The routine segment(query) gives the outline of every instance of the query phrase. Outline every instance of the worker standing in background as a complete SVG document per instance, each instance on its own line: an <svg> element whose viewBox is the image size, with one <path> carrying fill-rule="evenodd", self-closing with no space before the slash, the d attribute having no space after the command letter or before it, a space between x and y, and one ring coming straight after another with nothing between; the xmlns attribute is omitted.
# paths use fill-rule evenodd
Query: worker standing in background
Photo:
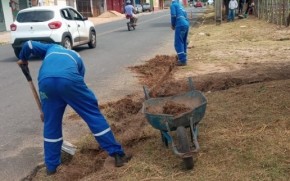
<svg viewBox="0 0 290 181"><path fill-rule="evenodd" d="M189 21L187 17L187 13L179 2L178 0L172 0L172 3L170 7L171 21L171 26L172 30L175 30L174 41L174 46L177 53L178 60L177 65L178 66L183 66L187 65L187 40L189 29Z"/></svg>

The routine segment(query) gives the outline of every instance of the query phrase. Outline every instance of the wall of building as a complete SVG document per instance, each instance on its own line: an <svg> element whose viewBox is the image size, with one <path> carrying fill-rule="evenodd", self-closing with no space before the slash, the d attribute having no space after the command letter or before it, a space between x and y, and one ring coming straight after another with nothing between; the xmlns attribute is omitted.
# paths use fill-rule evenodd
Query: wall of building
<svg viewBox="0 0 290 181"><path fill-rule="evenodd" d="M5 23L5 27L6 31L10 31L10 24L14 23L13 22L13 16L11 8L9 5L10 0L2 0L3 11Z"/></svg>
<svg viewBox="0 0 290 181"><path fill-rule="evenodd" d="M57 5L68 5L73 7L76 8L76 0L38 0L40 1L34 0L1 0L2 6L2 7L3 15L0 14L0 21L3 17L4 19L3 23L2 21L0 23L0 31L10 31L10 26L13 22L15 17L19 10L29 7L34 6L44 5L47 6L51 6L56 4ZM11 3L16 5L16 6L9 7ZM5 28L2 27L5 26Z"/></svg>

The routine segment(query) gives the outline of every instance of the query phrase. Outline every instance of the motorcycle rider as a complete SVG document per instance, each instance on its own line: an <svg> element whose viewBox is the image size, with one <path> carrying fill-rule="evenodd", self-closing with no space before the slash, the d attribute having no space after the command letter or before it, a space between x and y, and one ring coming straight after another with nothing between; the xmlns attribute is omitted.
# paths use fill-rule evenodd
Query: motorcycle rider
<svg viewBox="0 0 290 181"><path fill-rule="evenodd" d="M127 19L131 19L132 17L134 24L133 22L133 26L137 26L136 25L138 19L134 12L135 12L135 9L133 5L132 5L130 0L128 0L127 2L126 0L125 13Z"/></svg>

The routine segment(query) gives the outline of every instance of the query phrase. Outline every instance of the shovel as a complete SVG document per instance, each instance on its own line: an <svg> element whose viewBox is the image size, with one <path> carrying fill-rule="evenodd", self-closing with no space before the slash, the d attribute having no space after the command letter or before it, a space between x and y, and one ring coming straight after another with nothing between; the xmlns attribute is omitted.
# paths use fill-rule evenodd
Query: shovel
<svg viewBox="0 0 290 181"><path fill-rule="evenodd" d="M38 108L40 112L40 116L43 123L44 121L44 117L41 106L40 100L38 96L38 94L32 80L29 69L27 64L19 64L20 67L28 82L32 91L34 98L37 104ZM71 155L74 155L76 151L76 146L66 141L63 141L62 147L62 151L63 151Z"/></svg>

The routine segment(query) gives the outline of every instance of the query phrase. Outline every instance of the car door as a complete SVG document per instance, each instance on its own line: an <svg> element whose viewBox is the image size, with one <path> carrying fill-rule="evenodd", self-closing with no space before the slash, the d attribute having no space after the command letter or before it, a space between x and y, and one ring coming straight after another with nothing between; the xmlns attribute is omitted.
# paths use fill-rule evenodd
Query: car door
<svg viewBox="0 0 290 181"><path fill-rule="evenodd" d="M71 13L71 14L77 25L79 34L79 38L80 38L79 40L81 44L89 42L89 27L86 27L86 25L85 21L83 17L80 13L75 10L71 8L69 9Z"/></svg>
<svg viewBox="0 0 290 181"><path fill-rule="evenodd" d="M66 9L62 9L61 12L61 16L63 17L65 24L66 22L67 29L71 36L72 40L73 47L74 46L75 46L79 44L80 44L80 35L78 30L78 26L71 13L70 12L70 11L67 7Z"/></svg>

